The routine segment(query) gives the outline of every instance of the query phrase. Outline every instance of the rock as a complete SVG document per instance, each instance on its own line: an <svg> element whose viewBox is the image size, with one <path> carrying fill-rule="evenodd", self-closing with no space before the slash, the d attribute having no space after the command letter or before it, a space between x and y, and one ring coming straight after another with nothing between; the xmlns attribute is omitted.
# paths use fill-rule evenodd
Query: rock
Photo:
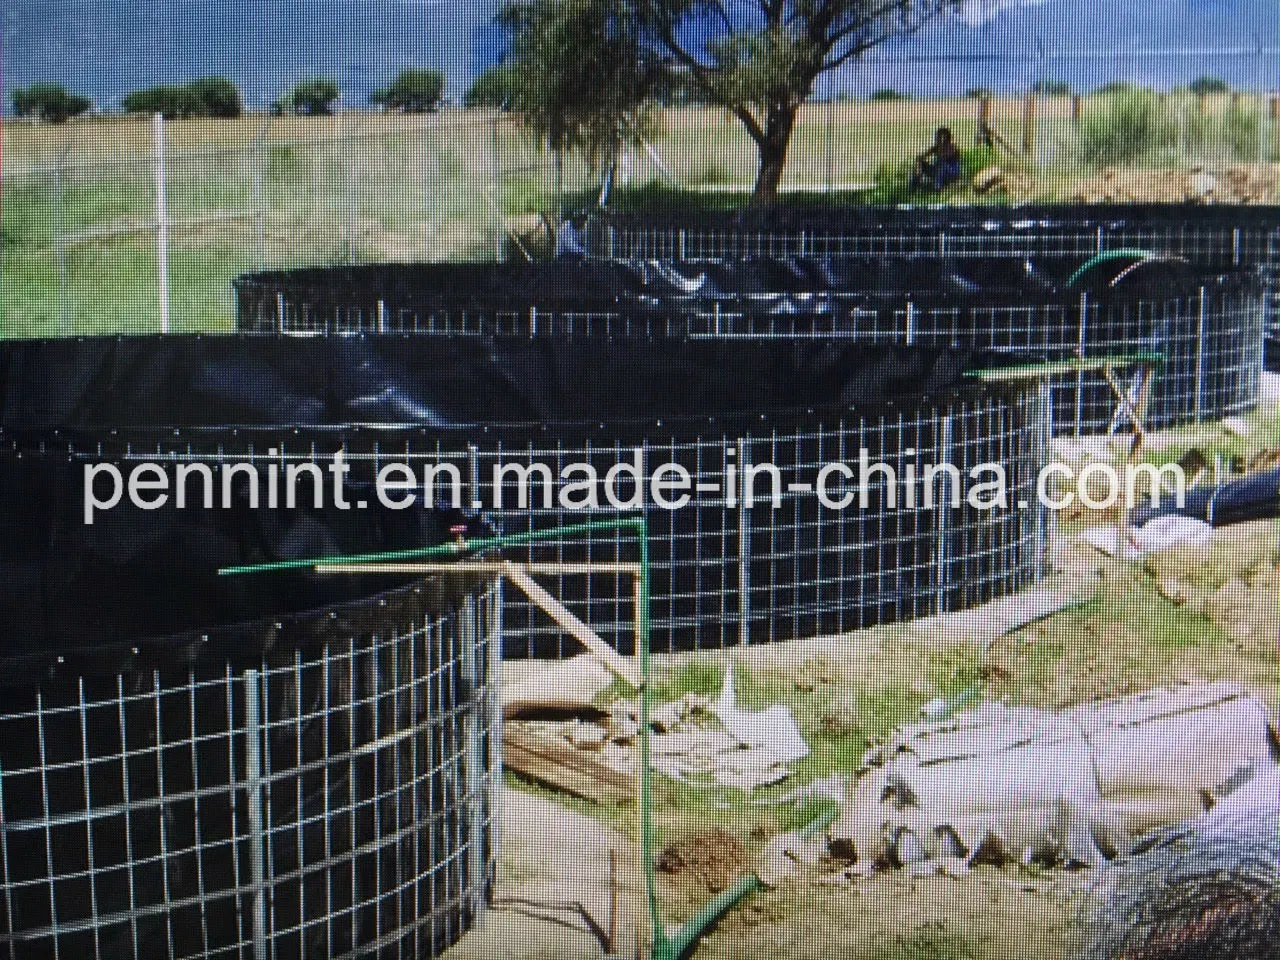
<svg viewBox="0 0 1280 960"><path fill-rule="evenodd" d="M796 876L799 867L814 867L821 861L825 853L825 842L820 838L806 838L799 830L777 836L766 846L759 859L756 872L758 878L767 886L776 886L781 882Z"/></svg>
<svg viewBox="0 0 1280 960"><path fill-rule="evenodd" d="M562 734L572 745L580 749L597 750L602 747L609 737L608 731L598 724L576 720L567 724Z"/></svg>
<svg viewBox="0 0 1280 960"><path fill-rule="evenodd" d="M627 702L620 702L613 705L608 722L609 735L615 740L628 742L638 736L640 729L634 704Z"/></svg>
<svg viewBox="0 0 1280 960"><path fill-rule="evenodd" d="M1005 177L1004 171L997 165L990 165L978 171L973 177L972 184L975 191L979 193L985 193L1002 184Z"/></svg>
<svg viewBox="0 0 1280 960"><path fill-rule="evenodd" d="M1180 606L1188 602L1192 595L1188 587L1176 578L1170 577L1159 581L1158 590L1163 597Z"/></svg>
<svg viewBox="0 0 1280 960"><path fill-rule="evenodd" d="M683 722L685 715L685 705L680 701L673 701L656 706L650 712L650 722L653 728L660 732L670 732L676 730Z"/></svg>
<svg viewBox="0 0 1280 960"><path fill-rule="evenodd" d="M1226 432L1234 436L1243 438L1249 436L1251 429L1247 421L1239 417L1227 417L1220 424Z"/></svg>

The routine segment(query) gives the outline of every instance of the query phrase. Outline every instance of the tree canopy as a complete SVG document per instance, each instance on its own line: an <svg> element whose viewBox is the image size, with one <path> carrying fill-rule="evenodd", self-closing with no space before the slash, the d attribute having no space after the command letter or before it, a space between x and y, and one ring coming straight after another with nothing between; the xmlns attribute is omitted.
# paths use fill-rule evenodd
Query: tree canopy
<svg viewBox="0 0 1280 960"><path fill-rule="evenodd" d="M600 124L602 115L636 109L637 103L676 74L698 100L724 107L738 119L757 146L759 165L754 195L763 201L777 196L798 109L822 74L839 68L890 38L914 31L945 10L959 7L960 0L609 0L507 0L501 17L511 30L516 60L535 70L537 95L563 115L572 97L580 97L573 130ZM597 32L590 36L581 26L563 26L590 23ZM605 68L597 71L596 53L603 53Z"/></svg>
<svg viewBox="0 0 1280 960"><path fill-rule="evenodd" d="M167 119L180 119L194 117L236 118L242 114L243 106L239 91L231 81L221 77L204 77L182 86L163 85L132 92L122 99L121 106L128 113L161 114Z"/></svg>
<svg viewBox="0 0 1280 960"><path fill-rule="evenodd" d="M487 69L477 76L463 98L463 105L468 108L485 107L508 108L516 99L519 81L518 71L509 64L497 64Z"/></svg>
<svg viewBox="0 0 1280 960"><path fill-rule="evenodd" d="M340 88L335 81L325 78L312 78L297 84L273 104L273 112L280 114L296 114L318 116L331 114L333 105L340 96Z"/></svg>
<svg viewBox="0 0 1280 960"><path fill-rule="evenodd" d="M388 109L398 109L407 113L421 113L436 110L442 101L446 84L446 76L437 69L404 69L389 87L374 91L370 98L370 102Z"/></svg>
<svg viewBox="0 0 1280 960"><path fill-rule="evenodd" d="M653 79L637 41L636 22L627 0L508 0L498 17L512 38L502 80L508 107L523 117L528 126L554 150L580 149L591 160L605 160L614 156L622 143L632 140L650 124L651 114L647 101Z"/></svg>
<svg viewBox="0 0 1280 960"><path fill-rule="evenodd" d="M53 123L62 123L89 110L92 106L92 101L86 97L68 92L60 84L38 83L28 87L14 90L12 100L15 114L19 117L30 117Z"/></svg>
<svg viewBox="0 0 1280 960"><path fill-rule="evenodd" d="M1222 78L1210 75L1203 75L1198 77L1190 84L1188 89L1193 93L1200 95L1219 94L1229 92L1230 88L1229 84Z"/></svg>

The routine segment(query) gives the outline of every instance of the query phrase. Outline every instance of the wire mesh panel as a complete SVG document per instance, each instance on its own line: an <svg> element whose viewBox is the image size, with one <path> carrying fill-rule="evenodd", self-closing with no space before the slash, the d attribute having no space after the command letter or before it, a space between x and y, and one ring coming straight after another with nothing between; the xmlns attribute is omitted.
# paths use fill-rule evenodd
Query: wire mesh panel
<svg viewBox="0 0 1280 960"><path fill-rule="evenodd" d="M323 644L271 650L251 663L205 660L182 668L163 663L110 676L64 673L5 692L0 718L0 880L0 955L15 960L50 957L288 958L325 957L415 958L434 955L458 938L484 907L494 876L493 798L498 772L494 688L499 603L492 587L465 596L453 610L436 609L425 587L411 587L368 601L368 608L331 614L306 629L329 636Z"/></svg>
<svg viewBox="0 0 1280 960"><path fill-rule="evenodd" d="M712 260L760 257L804 257L893 256L974 257L997 256L1086 258L1106 251L1136 248L1185 257L1198 265L1215 269L1268 263L1277 251L1273 241L1280 228L1280 214L1275 207L1218 207L1163 205L873 208L850 208L838 211L783 210L766 214L695 212L684 216L614 215L593 218L588 225L588 250L593 257L609 260Z"/></svg>

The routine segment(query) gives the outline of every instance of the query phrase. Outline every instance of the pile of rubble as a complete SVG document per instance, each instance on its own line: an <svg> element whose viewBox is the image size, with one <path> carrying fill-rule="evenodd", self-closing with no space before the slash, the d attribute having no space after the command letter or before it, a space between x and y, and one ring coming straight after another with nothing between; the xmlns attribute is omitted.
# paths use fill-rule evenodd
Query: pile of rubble
<svg viewBox="0 0 1280 960"><path fill-rule="evenodd" d="M1250 165L1237 164L1218 171L1199 166L1186 171L1162 169L1107 168L1097 175L1077 183L1071 196L1074 201L1082 203L1228 203L1241 204L1274 202L1277 197L1278 167L1271 164Z"/></svg>
<svg viewBox="0 0 1280 960"><path fill-rule="evenodd" d="M566 783L549 765L570 766L581 774L596 771L595 778L607 784L637 775L639 760L640 712L637 700L620 699L604 706L599 702L612 681L609 674L594 658L585 656L566 661L534 677L504 689L505 739L518 747L514 765L509 749L507 764L526 776L592 799L604 798L579 784ZM717 700L693 692L650 708L650 769L677 782L702 777L718 785L747 791L777 783L791 775L790 765L810 752L787 707L774 706L760 712L738 708L731 668ZM525 763L528 753L536 754L537 762Z"/></svg>

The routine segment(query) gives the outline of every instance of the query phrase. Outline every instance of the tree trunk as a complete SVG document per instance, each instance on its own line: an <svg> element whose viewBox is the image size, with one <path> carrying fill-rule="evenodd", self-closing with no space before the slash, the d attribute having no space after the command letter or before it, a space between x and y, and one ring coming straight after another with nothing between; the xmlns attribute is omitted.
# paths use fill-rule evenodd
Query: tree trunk
<svg viewBox="0 0 1280 960"><path fill-rule="evenodd" d="M789 145L798 107L790 103L775 103L769 107L763 137L757 139L759 166L752 201L757 204L767 204L776 200L780 183L785 167Z"/></svg>

